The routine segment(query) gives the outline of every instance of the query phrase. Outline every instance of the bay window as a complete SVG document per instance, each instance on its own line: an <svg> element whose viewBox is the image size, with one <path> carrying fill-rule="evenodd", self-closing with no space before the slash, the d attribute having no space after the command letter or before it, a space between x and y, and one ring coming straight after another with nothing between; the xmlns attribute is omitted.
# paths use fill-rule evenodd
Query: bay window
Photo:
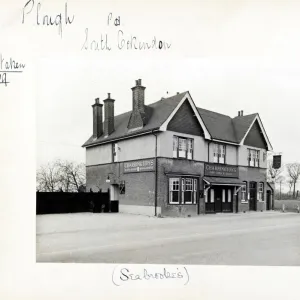
<svg viewBox="0 0 300 300"><path fill-rule="evenodd" d="M173 157L178 158L185 158L191 160L193 159L193 139L189 138L179 137L177 136L173 136Z"/></svg>
<svg viewBox="0 0 300 300"><path fill-rule="evenodd" d="M216 163L225 164L226 148L226 146L222 144L214 143L213 144L213 162Z"/></svg>
<svg viewBox="0 0 300 300"><path fill-rule="evenodd" d="M198 180L194 178L184 177L180 177L176 178L169 178L169 203L172 204L197 204L197 200Z"/></svg>
<svg viewBox="0 0 300 300"><path fill-rule="evenodd" d="M170 178L169 183L169 191L170 189L169 196L169 200L170 204L179 204L179 186L179 182L180 178Z"/></svg>

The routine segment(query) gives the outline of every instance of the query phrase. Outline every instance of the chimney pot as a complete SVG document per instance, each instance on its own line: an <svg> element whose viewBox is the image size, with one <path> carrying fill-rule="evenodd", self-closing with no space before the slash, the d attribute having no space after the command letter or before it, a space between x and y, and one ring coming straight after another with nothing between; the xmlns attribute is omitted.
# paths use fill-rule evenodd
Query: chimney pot
<svg viewBox="0 0 300 300"><path fill-rule="evenodd" d="M238 116L240 116L240 111L238 111Z"/></svg>
<svg viewBox="0 0 300 300"><path fill-rule="evenodd" d="M104 135L107 136L114 132L115 128L114 127L114 102L115 100L110 98L110 93L108 93L108 98L104 100L103 99L104 105Z"/></svg>
<svg viewBox="0 0 300 300"><path fill-rule="evenodd" d="M243 116L243 110L241 110L241 116Z"/></svg>
<svg viewBox="0 0 300 300"><path fill-rule="evenodd" d="M144 126L146 121L145 116L145 87L141 86L143 80L139 79L135 81L137 85L132 88L132 111L130 119L127 127L130 129L142 127Z"/></svg>
<svg viewBox="0 0 300 300"><path fill-rule="evenodd" d="M103 105L99 103L99 98L97 98L95 99L95 103L96 104L92 105L93 109L93 137L95 138L99 138L103 133L103 127L102 122L103 118L102 113L102 107Z"/></svg>
<svg viewBox="0 0 300 300"><path fill-rule="evenodd" d="M177 96L179 93L180 92L177 92Z"/></svg>
<svg viewBox="0 0 300 300"><path fill-rule="evenodd" d="M110 99L110 97L111 93L108 93L108 99Z"/></svg>

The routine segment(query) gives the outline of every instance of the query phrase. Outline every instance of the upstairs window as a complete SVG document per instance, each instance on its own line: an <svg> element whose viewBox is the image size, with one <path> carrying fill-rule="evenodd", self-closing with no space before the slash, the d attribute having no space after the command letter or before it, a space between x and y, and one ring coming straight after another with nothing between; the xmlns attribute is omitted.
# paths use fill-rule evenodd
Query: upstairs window
<svg viewBox="0 0 300 300"><path fill-rule="evenodd" d="M113 143L112 146L112 160L113 162L117 162L118 160L118 147L117 143Z"/></svg>
<svg viewBox="0 0 300 300"><path fill-rule="evenodd" d="M260 152L259 150L249 149L248 150L248 166L257 167L259 167L259 162Z"/></svg>
<svg viewBox="0 0 300 300"><path fill-rule="evenodd" d="M214 143L213 146L213 162L216 163L225 164L226 150L226 146L222 144Z"/></svg>
<svg viewBox="0 0 300 300"><path fill-rule="evenodd" d="M264 184L261 182L258 184L258 199L259 201L263 201Z"/></svg>
<svg viewBox="0 0 300 300"><path fill-rule="evenodd" d="M194 159L193 158L193 139L174 136L173 137L173 157L178 158Z"/></svg>

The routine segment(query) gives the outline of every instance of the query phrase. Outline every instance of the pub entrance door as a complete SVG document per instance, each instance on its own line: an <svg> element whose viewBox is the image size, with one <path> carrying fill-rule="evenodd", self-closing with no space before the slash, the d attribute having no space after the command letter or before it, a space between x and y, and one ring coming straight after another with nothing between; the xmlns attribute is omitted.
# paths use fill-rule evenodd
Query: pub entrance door
<svg viewBox="0 0 300 300"><path fill-rule="evenodd" d="M249 187L250 200L249 203L249 210L254 211L256 211L257 193L257 183L255 182L250 182Z"/></svg>
<svg viewBox="0 0 300 300"><path fill-rule="evenodd" d="M214 213L227 212L231 212L233 211L232 204L233 191L232 187L216 186L212 186L214 187L211 187L206 197L206 213Z"/></svg>

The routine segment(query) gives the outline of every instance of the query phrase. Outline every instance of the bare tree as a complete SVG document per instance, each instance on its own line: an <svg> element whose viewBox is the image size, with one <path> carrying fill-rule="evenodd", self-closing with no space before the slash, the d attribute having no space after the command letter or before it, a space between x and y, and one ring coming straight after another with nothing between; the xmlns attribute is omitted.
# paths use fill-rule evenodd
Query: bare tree
<svg viewBox="0 0 300 300"><path fill-rule="evenodd" d="M40 167L37 172L36 181L37 179L37 188L39 191L52 192L56 191L60 186L60 168L57 160L53 162L48 164Z"/></svg>
<svg viewBox="0 0 300 300"><path fill-rule="evenodd" d="M298 163L290 163L292 164L287 164L287 171L289 178L289 182L291 182L293 189L293 198L297 197L296 196L296 185L298 180L300 176L300 164Z"/></svg>
<svg viewBox="0 0 300 300"><path fill-rule="evenodd" d="M72 192L76 191L79 192L81 188L81 186L85 185L85 165L82 163L78 164L74 162L68 161L61 161L59 162L60 170L60 181L62 185L63 185L66 192Z"/></svg>
<svg viewBox="0 0 300 300"><path fill-rule="evenodd" d="M37 172L37 189L40 191L52 192L60 190L67 192L79 192L85 184L85 168L84 164L78 164L74 162L57 160L40 167Z"/></svg>

